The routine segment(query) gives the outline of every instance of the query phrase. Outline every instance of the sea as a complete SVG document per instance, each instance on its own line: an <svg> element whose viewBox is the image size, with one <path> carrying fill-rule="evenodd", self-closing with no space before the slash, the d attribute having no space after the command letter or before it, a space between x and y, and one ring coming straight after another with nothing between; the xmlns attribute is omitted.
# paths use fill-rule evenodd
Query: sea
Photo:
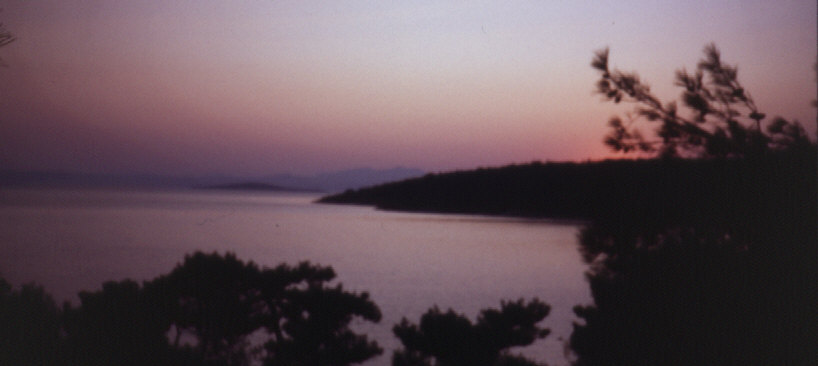
<svg viewBox="0 0 818 366"><path fill-rule="evenodd" d="M86 189L0 189L0 275L15 286L33 282L42 285L58 302L78 303L78 291L97 291L105 281L128 279L144 281L169 272L189 254L195 251L235 253L240 259L271 267L283 263L295 264L302 261L334 267L337 280L347 290L368 293L384 314L379 324L355 322L353 328L377 341L384 349L384 354L363 364L370 366L389 366L392 352L401 345L390 329L404 318L417 323L421 315L435 305L442 310L452 309L474 320L481 309L500 306L501 301L538 298L551 305L551 313L541 324L551 330L550 336L527 347L511 350L552 366L570 364L565 349L576 319L571 308L592 303L577 242L580 224L539 219L422 213L386 212L363 206L316 204L317 194L207 190Z"/></svg>

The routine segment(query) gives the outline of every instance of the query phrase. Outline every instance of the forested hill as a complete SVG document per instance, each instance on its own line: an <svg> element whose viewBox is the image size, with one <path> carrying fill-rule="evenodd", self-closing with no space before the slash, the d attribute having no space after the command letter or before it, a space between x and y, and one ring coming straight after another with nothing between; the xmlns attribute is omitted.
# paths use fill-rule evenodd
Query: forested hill
<svg viewBox="0 0 818 366"><path fill-rule="evenodd" d="M707 160L614 160L580 163L536 163L427 175L423 177L346 192L322 198L319 202L330 203L372 205L380 209L393 210L500 215L570 219L614 218L625 215L646 215L641 219L694 220L698 217L731 217L780 203L783 195L800 195L805 200L814 200L816 177L815 157L811 154L778 154L751 161L719 159Z"/></svg>

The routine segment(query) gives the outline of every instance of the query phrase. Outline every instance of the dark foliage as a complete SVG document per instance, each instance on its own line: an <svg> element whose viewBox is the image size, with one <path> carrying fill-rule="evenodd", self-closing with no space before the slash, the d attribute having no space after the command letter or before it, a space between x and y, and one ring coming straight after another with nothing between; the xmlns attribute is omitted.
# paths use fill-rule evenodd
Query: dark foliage
<svg viewBox="0 0 818 366"><path fill-rule="evenodd" d="M8 282L0 277L0 365L46 365L57 364L60 339L59 310L54 301L41 287L31 284L24 285L18 290L14 290Z"/></svg>
<svg viewBox="0 0 818 366"><path fill-rule="evenodd" d="M577 324L571 338L571 347L578 356L577 365L663 365L805 364L814 359L815 324L814 285L801 283L813 277L802 270L781 266L789 263L773 263L748 250L737 248L740 243L725 238L688 229L666 229L655 236L643 237L629 243L635 246L643 244L652 245L654 249L637 248L626 255L607 259L590 272L589 278L595 305L574 309L585 324Z"/></svg>
<svg viewBox="0 0 818 366"><path fill-rule="evenodd" d="M494 365L536 365L533 361L528 360L521 356L510 355L507 349L517 346L526 346L548 335L549 331L536 325L547 316L550 310L548 305L536 299L526 303L522 299L515 302L503 302L500 309L483 309L474 324L466 317L456 313L451 309L444 313L434 306L421 317L419 325L412 324L405 318L392 330L402 343L404 348L393 353L393 366L437 365L443 366Z"/></svg>
<svg viewBox="0 0 818 366"><path fill-rule="evenodd" d="M191 358L180 350L174 351L167 342L166 333L170 325L170 319L162 315L156 302L141 289L138 283L128 280L118 282L105 282L99 292L80 292L80 307L74 308L66 304L63 311L63 319L65 336L64 343L63 364L80 365L162 365L178 363Z"/></svg>
<svg viewBox="0 0 818 366"><path fill-rule="evenodd" d="M758 110L749 92L743 88L738 79L738 68L724 63L716 46L711 44L704 48L704 57L698 64L695 72L691 73L684 69L676 71L675 85L684 89L681 96L682 103L689 111L686 116L678 110L676 102L664 103L651 93L650 88L636 73L623 72L609 67L609 49L597 51L591 65L600 72L601 77L597 84L597 91L606 100L618 103L623 101L633 103L637 106L624 122L618 115L608 120L611 131L604 140L606 145L617 151L627 152L640 151L658 154L667 157L683 156L690 157L738 157L759 155L767 151L807 147L810 143L805 131L800 124L777 117L763 128L762 123L766 116ZM635 126L641 119L658 126L655 131L655 139L646 136Z"/></svg>
<svg viewBox="0 0 818 366"><path fill-rule="evenodd" d="M170 272L140 286L135 281L106 282L98 292L80 292L80 303L77 308L66 304L61 311L39 286L27 285L14 292L8 283L0 279L0 365L245 365L261 363L272 365L349 365L362 362L383 352L377 343L348 329L352 319L377 322L381 316L379 309L365 292L360 294L346 291L340 285L327 286L336 276L331 268L302 263L294 267L283 265L273 268L260 268L251 262L246 263L229 254L195 252Z"/></svg>
<svg viewBox="0 0 818 366"><path fill-rule="evenodd" d="M578 357L577 365L623 365L646 364L684 365L701 364L807 364L818 357L814 345L818 336L818 273L814 265L818 254L818 196L815 183L818 176L814 165L777 165L783 161L777 160L756 168L743 187L744 193L733 197L738 200L729 216L704 212L695 217L665 219L660 211L647 211L638 216L656 215L655 220L631 220L625 211L617 219L596 221L581 232L581 249L591 267L588 275L595 306L575 308L576 313L584 322L575 326L570 345Z"/></svg>
<svg viewBox="0 0 818 366"><path fill-rule="evenodd" d="M634 75L607 70L607 51L598 53L592 65L604 73L598 89L616 102L625 97L650 107L641 114L651 120L653 112L663 121L658 148L665 156L684 151L697 157L728 156L731 160L662 161L661 165L721 166L718 170L707 172L697 185L672 187L645 187L669 198L680 194L683 198L661 199L656 204L635 206L635 210L609 206L611 214L598 216L581 232L581 252L591 267L588 276L595 305L574 309L583 322L576 325L569 344L577 356L576 365L655 365L812 364L818 357L815 346L818 335L818 276L815 261L818 256L818 164L815 146L798 125L779 119L767 126L768 133L761 132L762 115L736 80L736 68L722 65L716 48L710 45L695 77L682 71L677 74L677 83L686 87L685 104L697 112L694 122L664 113L671 107L661 107ZM741 115L731 107L739 103L750 111L747 116L756 123L745 127L732 120ZM627 151L627 145L643 143L622 132L611 147ZM703 86L702 74L710 75L711 90ZM689 125L693 123L710 124L710 129Z"/></svg>
<svg viewBox="0 0 818 366"><path fill-rule="evenodd" d="M377 323L381 318L380 310L369 298L367 293L356 294L345 291L341 285L329 287L324 284L336 276L331 268L313 267L304 262L294 269L283 265L265 274L270 278L284 279L264 282L268 284L263 288L262 295L268 310L264 324L273 336L264 345L268 355L265 365L348 365L362 362L383 352L376 342L368 340L367 336L356 334L349 329L349 325L354 317Z"/></svg>
<svg viewBox="0 0 818 366"><path fill-rule="evenodd" d="M331 288L325 284L335 278L332 268L311 265L305 262L294 267L283 265L270 269L259 269L253 262L245 263L228 254L223 257L217 254L194 253L168 275L155 280L151 285L164 294L160 298L173 300L164 304L165 310L172 314L172 323L182 336L191 335L196 339L195 349L201 352L201 358L209 364L246 365L256 358L269 365L347 365L361 362L381 353L382 349L374 342L351 331L349 326L353 318L376 322L380 320L380 310L369 298L367 293L358 294L345 291L340 285ZM256 345L248 340L251 335L255 337Z"/></svg>
<svg viewBox="0 0 818 366"><path fill-rule="evenodd" d="M178 346L178 341L186 336L195 338L197 351L206 363L215 363L220 360L230 365L242 365L248 363L249 351L247 337L260 326L257 316L260 291L257 287L260 270L255 264L242 262L231 254L223 256L216 253L208 254L198 252L189 256L168 275L159 277L147 286L163 300L161 309L169 315L176 332L174 344Z"/></svg>

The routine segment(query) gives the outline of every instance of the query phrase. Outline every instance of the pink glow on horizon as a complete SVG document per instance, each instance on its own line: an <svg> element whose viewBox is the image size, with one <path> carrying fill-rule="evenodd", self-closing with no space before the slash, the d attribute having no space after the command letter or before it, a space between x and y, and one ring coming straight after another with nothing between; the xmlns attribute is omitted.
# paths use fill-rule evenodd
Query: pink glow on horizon
<svg viewBox="0 0 818 366"><path fill-rule="evenodd" d="M655 2L578 4L567 2L416 2L408 6L356 0L342 4L315 2L139 2L127 3L87 0L67 4L59 1L17 2L5 6L0 19L19 39L0 51L9 67L0 69L0 107L3 112L0 140L0 168L78 170L92 172L153 172L171 174L227 173L231 174L306 173L362 166L414 166L433 171L543 160L586 160L611 156L601 143L608 117L623 109L602 102L592 93L596 76L588 64L595 50L609 45L614 66L639 72L664 99L677 98L679 91L672 86L673 71L681 67L694 68L705 43L716 42L727 62L739 64L739 75L765 113L800 120L814 135L816 115L808 103L815 98L816 6L812 1L741 1L689 2L659 6Z"/></svg>

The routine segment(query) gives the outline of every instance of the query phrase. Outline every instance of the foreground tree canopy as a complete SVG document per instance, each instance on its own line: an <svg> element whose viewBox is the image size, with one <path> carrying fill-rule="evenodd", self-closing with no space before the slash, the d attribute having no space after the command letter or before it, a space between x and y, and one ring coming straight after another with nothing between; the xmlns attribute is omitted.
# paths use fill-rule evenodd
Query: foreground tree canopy
<svg viewBox="0 0 818 366"><path fill-rule="evenodd" d="M526 346L549 335L549 330L539 327L538 323L548 315L551 307L536 299L526 303L521 299L515 302L502 302L500 309L483 309L474 324L466 317L456 313L451 309L444 313L435 307L423 314L418 325L411 323L405 318L393 328L393 332L402 342L404 349L396 351L393 356L393 366L419 366L520 365L537 365L533 362L522 357L509 354L507 349L517 346Z"/></svg>
<svg viewBox="0 0 818 366"><path fill-rule="evenodd" d="M706 158L685 162L700 166L723 165L729 172L730 187L715 194L696 194L688 200L666 200L664 205L646 205L635 211L612 206L581 232L581 252L590 266L588 277L595 305L574 308L579 319L569 342L579 365L724 365L753 364L809 364L818 359L815 344L818 333L818 275L814 261L818 256L818 166L815 145L799 125L779 118L768 124L738 80L736 68L722 64L718 50L712 45L705 48L705 56L693 75L683 70L677 73L677 84L685 88L682 99L693 115L683 118L673 103L661 104L635 74L608 70L608 50L598 52L591 65L603 74L596 88L610 101L630 101L637 105L635 120L627 124L615 117L610 124L614 129L605 142L615 150L656 152L663 156L684 156ZM640 118L659 124L656 142L644 137L629 125ZM684 191L709 192L712 186L723 186L718 174L706 174L698 186L677 187ZM683 191L660 190L664 196L674 197ZM667 167L678 165L677 161L663 161ZM714 208L708 202L721 202ZM640 189L655 190L651 185Z"/></svg>
<svg viewBox="0 0 818 366"><path fill-rule="evenodd" d="M41 286L25 285L17 290L0 277L0 364L19 365L271 365L338 366L359 364L383 352L379 345L349 328L352 319L376 322L382 317L380 311L365 293L346 292L341 285L328 286L335 277L333 269L304 262L296 266L283 264L273 268L261 268L251 262L244 262L229 254L195 252L188 256L169 273L142 284L129 280L105 282L100 290L79 292L80 306L65 304L61 310ZM500 309L482 309L475 323L450 309L446 314L434 307L422 316L418 326L405 319L392 330L405 346L393 354L393 365L437 365L444 366L475 365L536 366L536 362L509 353L509 347L526 346L547 336L550 331L538 325L549 313L551 307L537 299L526 302L521 300L501 303Z"/></svg>
<svg viewBox="0 0 818 366"><path fill-rule="evenodd" d="M811 145L802 126L796 121L790 121L777 117L765 124L766 115L759 110L749 92L743 87L738 78L738 68L724 63L716 46L712 43L704 48L704 57L692 73L682 68L676 72L675 85L683 88L681 99L688 112L680 111L675 101L664 103L651 93L650 88L636 73L611 70L609 66L609 49L597 51L591 65L600 72L601 77L597 84L597 92L607 100L617 103L628 102L635 104L634 113L629 113L626 122L617 116L610 118L611 131L604 141L612 150L625 152L640 151L668 156L707 157L729 157L755 155L771 150L791 149ZM656 139L643 133L638 127L640 119L658 125L655 131Z"/></svg>
<svg viewBox="0 0 818 366"><path fill-rule="evenodd" d="M335 277L333 269L304 262L294 267L283 264L274 268L260 268L252 262L245 263L234 256L196 252L188 256L168 274L140 285L133 281L107 282L97 292L80 292L80 306L74 308L68 304L60 311L49 296L39 287L28 285L15 292L8 283L0 280L0 363L12 365L245 365L261 363L271 365L348 365L360 363L383 352L379 346L364 335L354 333L348 326L354 318L377 323L381 317L380 310L366 293L347 292L341 285L328 286Z"/></svg>
<svg viewBox="0 0 818 366"><path fill-rule="evenodd" d="M58 348L60 344L60 334L59 309L53 299L46 293L42 287L33 285L25 285L18 290L14 290L11 285L0 277L0 365L49 365L56 364L59 359L56 352L48 352Z"/></svg>

